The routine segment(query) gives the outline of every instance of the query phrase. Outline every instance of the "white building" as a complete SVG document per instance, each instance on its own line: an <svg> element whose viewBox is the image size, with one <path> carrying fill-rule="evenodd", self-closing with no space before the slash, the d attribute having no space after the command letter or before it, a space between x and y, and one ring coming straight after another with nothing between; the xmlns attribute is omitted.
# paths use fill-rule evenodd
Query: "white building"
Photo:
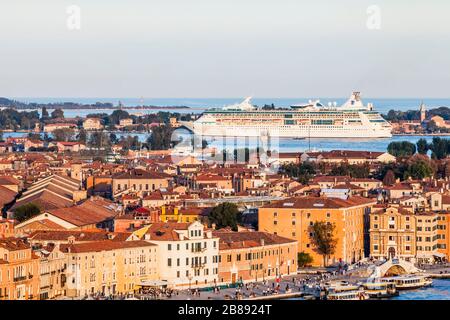
<svg viewBox="0 0 450 320"><path fill-rule="evenodd" d="M194 287L211 286L218 282L219 244L219 238L213 236L211 230L206 230L200 222L197 221L192 223L177 223L169 222L155 223L146 227L143 239L148 241L158 246L158 263L160 280L167 281L168 285L172 287ZM136 231L142 234L142 228L141 231Z"/></svg>

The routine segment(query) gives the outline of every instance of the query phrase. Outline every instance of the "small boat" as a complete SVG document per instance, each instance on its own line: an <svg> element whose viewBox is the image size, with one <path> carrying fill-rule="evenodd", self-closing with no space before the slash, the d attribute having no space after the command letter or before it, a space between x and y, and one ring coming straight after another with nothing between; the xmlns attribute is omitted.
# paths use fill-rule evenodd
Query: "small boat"
<svg viewBox="0 0 450 320"><path fill-rule="evenodd" d="M369 299L369 295L364 292L364 290L352 290L350 291L339 292L333 293L329 293L327 296L327 300L365 300Z"/></svg>
<svg viewBox="0 0 450 320"><path fill-rule="evenodd" d="M395 283L391 282L367 282L362 284L362 288L363 287L366 294L371 298L387 298L400 295L399 294L397 290Z"/></svg>
<svg viewBox="0 0 450 320"><path fill-rule="evenodd" d="M293 140L304 140L307 138L303 137L294 137Z"/></svg>
<svg viewBox="0 0 450 320"><path fill-rule="evenodd" d="M412 275L410 276L400 276L383 278L379 279L383 282L392 283L396 284L395 285L397 290L410 290L431 286L433 282L431 278L424 275Z"/></svg>
<svg viewBox="0 0 450 320"><path fill-rule="evenodd" d="M366 300L370 298L364 291L362 286L358 285L353 285L345 281L338 281L336 282L332 282L326 283L326 293L327 291L326 298L328 300Z"/></svg>
<svg viewBox="0 0 450 320"><path fill-rule="evenodd" d="M359 289L360 287L360 285L353 285L346 281L335 281L333 282L329 282L325 283L325 285L326 289L330 292L337 292L354 291Z"/></svg>

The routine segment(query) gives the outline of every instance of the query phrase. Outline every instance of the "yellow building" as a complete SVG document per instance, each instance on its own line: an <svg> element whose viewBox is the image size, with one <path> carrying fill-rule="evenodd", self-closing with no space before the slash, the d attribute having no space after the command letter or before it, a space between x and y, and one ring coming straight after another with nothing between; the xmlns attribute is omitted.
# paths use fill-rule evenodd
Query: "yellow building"
<svg viewBox="0 0 450 320"><path fill-rule="evenodd" d="M163 222L171 221L174 222L184 222L188 223L200 220L201 215L204 209L200 208L182 208L167 206L162 206L161 209L160 221Z"/></svg>
<svg viewBox="0 0 450 320"><path fill-rule="evenodd" d="M416 223L414 215L412 212L402 208L390 207L374 211L370 215L370 226L369 230L370 236L370 256L379 259L394 257L402 258L406 260L410 260L416 256Z"/></svg>
<svg viewBox="0 0 450 320"><path fill-rule="evenodd" d="M324 221L335 224L335 237L337 241L335 253L329 257L328 262L332 264L341 260L349 263L357 261L364 257L364 215L369 213L372 206L376 204L376 200L356 196L345 199L320 197L300 197L292 198L280 201L261 207L258 213L258 219L259 231L268 232L284 237L294 239L298 241L298 252L304 252L310 254L313 258L312 266L323 266L323 258L312 243L310 229L314 222L320 221Z"/></svg>
<svg viewBox="0 0 450 320"><path fill-rule="evenodd" d="M61 251L64 252L67 258L66 285L66 296L73 297L79 297L92 294L106 294L104 295L133 293L134 289L141 281L158 279L157 254L157 246L151 243L144 241L122 241L107 240L87 243L63 244L60 245Z"/></svg>
<svg viewBox="0 0 450 320"><path fill-rule="evenodd" d="M5 238L0 240L0 300L34 300L38 299L39 287L39 259L32 251L31 246L20 239L16 238Z"/></svg>
<svg viewBox="0 0 450 320"><path fill-rule="evenodd" d="M410 210L400 207L390 207L372 212L370 216L370 255L375 258L383 259L396 257L415 262L426 263L431 263L437 260L448 259L449 255L449 213L431 212L424 212L414 213Z"/></svg>

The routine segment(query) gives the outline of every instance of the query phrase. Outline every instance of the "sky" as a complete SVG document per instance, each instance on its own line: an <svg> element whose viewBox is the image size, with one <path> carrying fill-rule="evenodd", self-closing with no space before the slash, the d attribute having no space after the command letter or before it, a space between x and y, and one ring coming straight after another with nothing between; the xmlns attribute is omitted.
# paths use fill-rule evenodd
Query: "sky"
<svg viewBox="0 0 450 320"><path fill-rule="evenodd" d="M440 0L189 0L0 0L0 97L118 97L223 98L253 96L258 97L347 97L351 91L358 90L366 97L385 98L450 98L450 0ZM70 29L67 24L74 21L67 8L74 5L80 9L80 29Z"/></svg>

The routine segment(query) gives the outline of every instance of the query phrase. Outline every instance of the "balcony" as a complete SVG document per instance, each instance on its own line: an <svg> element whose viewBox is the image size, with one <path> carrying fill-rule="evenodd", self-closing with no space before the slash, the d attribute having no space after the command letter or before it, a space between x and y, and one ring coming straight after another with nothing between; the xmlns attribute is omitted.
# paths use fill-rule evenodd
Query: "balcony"
<svg viewBox="0 0 450 320"><path fill-rule="evenodd" d="M204 263L197 263L195 264L191 264L191 268L196 269L204 268L206 264Z"/></svg>
<svg viewBox="0 0 450 320"><path fill-rule="evenodd" d="M26 280L28 278L25 276L22 276L18 277L14 277L13 280L14 282L18 282Z"/></svg>

